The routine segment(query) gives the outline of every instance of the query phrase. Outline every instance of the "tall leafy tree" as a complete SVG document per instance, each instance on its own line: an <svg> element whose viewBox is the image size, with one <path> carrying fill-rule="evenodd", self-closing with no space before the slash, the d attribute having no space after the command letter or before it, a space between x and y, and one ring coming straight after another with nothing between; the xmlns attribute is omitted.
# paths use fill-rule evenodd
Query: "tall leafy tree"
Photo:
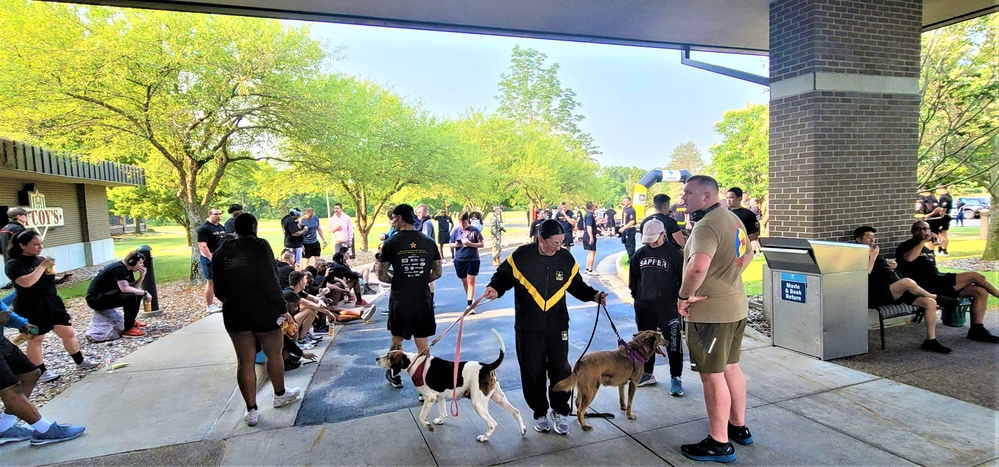
<svg viewBox="0 0 999 467"><path fill-rule="evenodd" d="M295 155L293 166L316 177L324 177L327 184L356 209L355 220L362 250L368 249L368 236L378 216L385 213L391 198L408 186L429 186L434 179L450 171L459 171L463 168L447 159L450 140L442 125L420 108L411 105L387 89L372 82L345 76L322 76L312 82L302 103L304 110L295 121L285 143L287 152Z"/></svg>
<svg viewBox="0 0 999 467"><path fill-rule="evenodd" d="M745 108L724 112L722 121L715 124L715 131L722 137L722 141L712 146L709 150L713 157L706 172L712 173L722 187L738 186L751 195L761 197L769 190L768 146L769 114L768 105L750 104Z"/></svg>
<svg viewBox="0 0 999 467"><path fill-rule="evenodd" d="M999 196L999 14L991 14L983 17L945 27L923 34L920 81L921 102L919 124L919 180L920 184L955 183L968 182L982 186L989 192L994 206ZM993 215L983 259L992 260L999 259L999 221Z"/></svg>
<svg viewBox="0 0 999 467"><path fill-rule="evenodd" d="M706 166L701 153L693 142L688 141L675 147L670 155L664 168L670 170L687 170L692 174L697 174Z"/></svg>
<svg viewBox="0 0 999 467"><path fill-rule="evenodd" d="M296 83L316 73L326 53L304 28L287 27L276 21L238 17L123 9L13 0L0 4L0 32L5 44L0 50L0 95L5 103L0 112L0 132L58 149L71 149L83 155L135 163L164 160L171 169L168 177L150 177L149 183L172 188L183 212L177 214L192 233L208 210L224 174L234 162L251 159L256 146L284 129L286 114L296 111ZM197 250L192 248L192 279L201 273L196 264Z"/></svg>

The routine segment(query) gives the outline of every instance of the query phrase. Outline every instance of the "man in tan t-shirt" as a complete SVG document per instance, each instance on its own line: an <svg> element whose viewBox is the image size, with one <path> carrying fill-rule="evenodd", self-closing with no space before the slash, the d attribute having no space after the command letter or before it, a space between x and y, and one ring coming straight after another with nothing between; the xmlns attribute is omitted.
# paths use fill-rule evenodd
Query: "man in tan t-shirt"
<svg viewBox="0 0 999 467"><path fill-rule="evenodd" d="M687 180L682 195L694 225L684 249L684 271L678 298L678 310L687 320L687 342L692 370L698 372L703 385L711 435L699 443L681 446L681 452L688 458L704 461L732 462L737 458L731 440L743 445L753 444L752 435L745 426L746 381L739 365L742 338L748 317L748 302L741 274L752 260L753 250L743 223L736 215L720 207L717 182L711 177L698 175Z"/></svg>

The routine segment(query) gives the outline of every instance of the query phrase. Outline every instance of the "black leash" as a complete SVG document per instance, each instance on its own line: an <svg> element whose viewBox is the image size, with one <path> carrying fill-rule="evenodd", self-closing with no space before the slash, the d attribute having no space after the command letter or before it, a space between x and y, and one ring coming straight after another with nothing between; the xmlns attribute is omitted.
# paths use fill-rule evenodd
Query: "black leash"
<svg viewBox="0 0 999 467"><path fill-rule="evenodd" d="M601 306L607 315L608 321L610 321L612 328L619 341L621 340L617 330L607 311L607 308L598 301L594 325L588 342L582 353L573 367L574 369L578 365L579 361L585 356L591 344L595 334L599 320ZM609 413L597 412L593 410L591 405L589 412L584 415L585 418L596 418L611 419L615 418L615 414ZM575 388L573 388L570 399L570 408L576 409L575 398ZM568 416L578 416L575 412L571 412Z"/></svg>

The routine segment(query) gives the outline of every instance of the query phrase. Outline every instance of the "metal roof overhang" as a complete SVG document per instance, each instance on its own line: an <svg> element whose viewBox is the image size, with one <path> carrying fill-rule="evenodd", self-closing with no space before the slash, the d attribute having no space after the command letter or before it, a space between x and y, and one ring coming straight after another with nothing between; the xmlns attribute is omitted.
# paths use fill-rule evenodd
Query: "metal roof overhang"
<svg viewBox="0 0 999 467"><path fill-rule="evenodd" d="M769 52L769 0L373 0L79 0L74 3L289 19L438 31L506 36L673 49L765 55ZM923 30L930 30L993 12L999 11L997 0L923 0Z"/></svg>

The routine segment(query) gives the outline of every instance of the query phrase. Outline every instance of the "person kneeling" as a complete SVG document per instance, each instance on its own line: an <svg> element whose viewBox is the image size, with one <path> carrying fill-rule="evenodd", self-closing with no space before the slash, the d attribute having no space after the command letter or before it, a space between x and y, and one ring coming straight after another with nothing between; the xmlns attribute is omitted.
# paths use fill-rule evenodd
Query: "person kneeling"
<svg viewBox="0 0 999 467"><path fill-rule="evenodd" d="M122 261L109 264L102 269L92 280L86 294L86 302L89 307L95 310L104 310L119 307L123 307L124 323L122 337L139 338L147 334L139 328L147 326L136 319L143 300L151 300L151 295L140 287L146 272L142 255L137 251L131 251ZM135 272L139 273L138 278L135 277Z"/></svg>

